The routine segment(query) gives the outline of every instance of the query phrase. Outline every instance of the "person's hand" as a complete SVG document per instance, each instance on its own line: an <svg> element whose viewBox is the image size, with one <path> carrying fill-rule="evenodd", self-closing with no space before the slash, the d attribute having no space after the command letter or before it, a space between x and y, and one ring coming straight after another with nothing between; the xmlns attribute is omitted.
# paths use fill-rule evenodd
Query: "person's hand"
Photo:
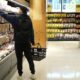
<svg viewBox="0 0 80 80"><path fill-rule="evenodd" d="M17 14L22 14L22 10L18 7L17 6L18 11Z"/></svg>
<svg viewBox="0 0 80 80"><path fill-rule="evenodd" d="M34 46L35 44L35 42L30 43Z"/></svg>

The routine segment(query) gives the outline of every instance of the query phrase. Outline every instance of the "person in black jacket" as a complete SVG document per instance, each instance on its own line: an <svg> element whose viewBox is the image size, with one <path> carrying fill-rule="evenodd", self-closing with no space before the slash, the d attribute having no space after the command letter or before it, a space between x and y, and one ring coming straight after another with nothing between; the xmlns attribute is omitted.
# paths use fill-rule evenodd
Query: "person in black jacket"
<svg viewBox="0 0 80 80"><path fill-rule="evenodd" d="M23 72L22 69L22 65L23 53L23 51L26 58L28 61L30 70L33 76L35 73L35 69L33 59L31 53L31 44L34 45L34 32L32 22L29 16L27 15L26 14L27 9L25 7L21 7L17 9L21 10L19 12L19 14L7 14L1 11L0 10L0 15L9 22L11 23L14 30L14 35L15 47L15 51L17 59L17 67L19 75L19 79L23 78L21 77ZM31 77L34 78L34 76Z"/></svg>

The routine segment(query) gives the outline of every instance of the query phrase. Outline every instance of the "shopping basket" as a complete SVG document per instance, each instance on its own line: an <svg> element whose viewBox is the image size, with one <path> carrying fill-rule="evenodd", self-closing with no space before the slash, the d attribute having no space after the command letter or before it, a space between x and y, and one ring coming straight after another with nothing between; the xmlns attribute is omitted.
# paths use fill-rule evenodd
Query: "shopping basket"
<svg viewBox="0 0 80 80"><path fill-rule="evenodd" d="M33 59L33 60L38 61L40 61L44 59L45 57L46 59L46 48L41 48L41 47L40 43L35 44L38 45L36 47L32 47L31 50L32 55Z"/></svg>

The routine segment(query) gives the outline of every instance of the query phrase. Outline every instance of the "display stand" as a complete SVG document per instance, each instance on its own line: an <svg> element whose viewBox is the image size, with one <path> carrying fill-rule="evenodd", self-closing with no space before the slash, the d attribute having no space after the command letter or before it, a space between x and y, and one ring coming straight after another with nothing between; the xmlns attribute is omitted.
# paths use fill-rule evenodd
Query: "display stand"
<svg viewBox="0 0 80 80"><path fill-rule="evenodd" d="M47 12L47 16L46 14L47 20L46 19L47 23L47 37L49 41L79 41L80 26L80 18L79 20L80 16L80 13L76 12L78 13L74 13L60 12Z"/></svg>

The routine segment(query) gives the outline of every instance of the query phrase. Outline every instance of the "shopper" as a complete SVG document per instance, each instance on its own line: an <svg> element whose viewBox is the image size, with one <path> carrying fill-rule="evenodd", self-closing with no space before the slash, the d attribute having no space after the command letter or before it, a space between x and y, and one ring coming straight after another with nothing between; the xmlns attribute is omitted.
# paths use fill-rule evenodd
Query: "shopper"
<svg viewBox="0 0 80 80"><path fill-rule="evenodd" d="M17 7L17 8L6 5L5 9L3 6L2 8L0 7L0 15L4 18L9 22L12 24L14 30L14 34L15 46L15 51L17 59L17 67L19 75L18 79L21 80L22 79L22 75L23 71L22 70L22 65L23 53L24 51L24 54L28 61L30 69L32 74L31 78L34 79L35 77L34 78L35 70L34 63L32 57L30 50L31 52L31 44L34 45L34 32L31 19L30 18L28 15L26 15L27 8L23 7L24 6L20 7ZM5 11L9 11L10 13L10 11L15 13L17 14L8 14L4 12L3 13L3 9ZM1 7L3 5L0 4Z"/></svg>

